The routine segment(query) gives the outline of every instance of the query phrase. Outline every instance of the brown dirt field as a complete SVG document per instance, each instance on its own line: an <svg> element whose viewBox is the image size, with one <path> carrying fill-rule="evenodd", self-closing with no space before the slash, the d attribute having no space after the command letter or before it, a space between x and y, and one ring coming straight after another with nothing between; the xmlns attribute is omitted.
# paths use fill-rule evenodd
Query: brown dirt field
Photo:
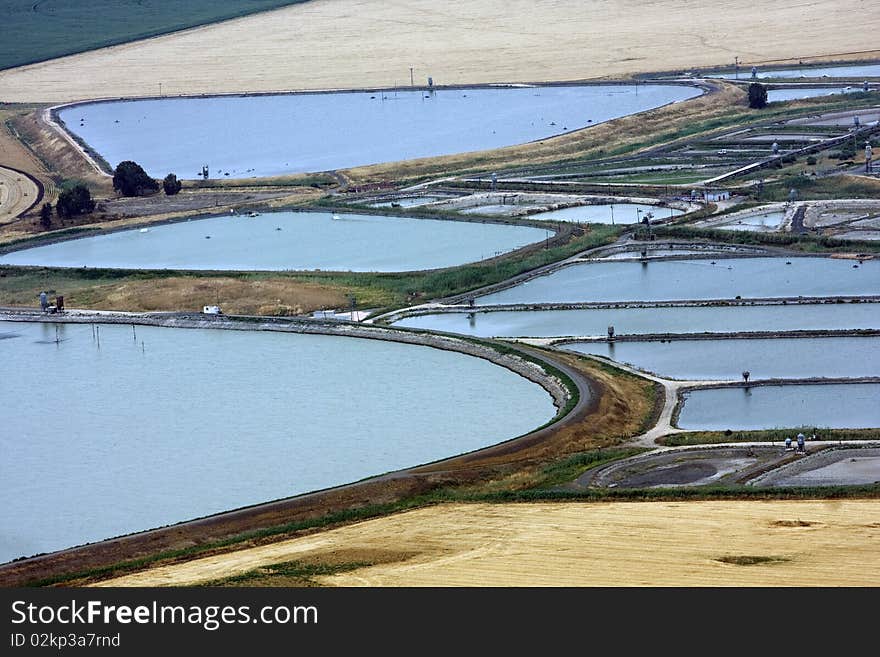
<svg viewBox="0 0 880 657"><path fill-rule="evenodd" d="M57 195L56 189L47 169L34 153L30 151L14 133L14 123L33 110L31 106L19 107L0 104L0 164L28 173L33 176L43 184L44 192L44 201L54 203ZM0 223L5 223L6 219L0 218Z"/></svg>
<svg viewBox="0 0 880 657"><path fill-rule="evenodd" d="M4 224L14 220L34 203L39 194L39 188L30 178L23 174L0 166L0 224Z"/></svg>
<svg viewBox="0 0 880 657"><path fill-rule="evenodd" d="M660 0L649 3L632 0L614 2L563 0L485 0L448 6L428 0L316 0L308 3L174 34L0 72L0 83L10 101L58 101L103 97L155 95L160 84L165 95L179 94L409 85L412 66L415 80L422 85L430 75L439 84L566 80L619 76L640 72L731 64L737 55L744 64L835 56L841 59L878 51L875 36L880 25L880 12L869 11L861 0L838 0L832 8L820 1L776 0L757 7L749 0L733 0L720 6L708 6L701 0Z"/></svg>
<svg viewBox="0 0 880 657"><path fill-rule="evenodd" d="M381 564L315 579L324 586L875 586L880 585L880 553L875 549L880 536L880 501L875 500L799 501L732 501L488 504L452 504L420 509L359 523L306 537L161 568L103 582L100 586L143 586L188 585L241 573L258 567L290 560L333 561L338 551L418 552L396 563Z"/></svg>
<svg viewBox="0 0 880 657"><path fill-rule="evenodd" d="M95 287L80 294L75 293L67 295L70 305L82 308L140 312L176 310L185 311L199 311L204 304L220 299L224 312L229 314L290 316L307 313L324 308L343 308L347 302L344 293L339 289L282 278L263 278L255 280L246 280L224 277L204 278L171 277L160 279L133 281Z"/></svg>

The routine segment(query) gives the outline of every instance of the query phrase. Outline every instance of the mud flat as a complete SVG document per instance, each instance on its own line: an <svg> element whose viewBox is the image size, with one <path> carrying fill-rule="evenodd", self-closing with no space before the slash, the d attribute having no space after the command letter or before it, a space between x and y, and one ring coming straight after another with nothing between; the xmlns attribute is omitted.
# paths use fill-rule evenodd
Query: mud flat
<svg viewBox="0 0 880 657"><path fill-rule="evenodd" d="M781 486L832 486L858 484L875 484L880 482L880 448L867 447L858 449L827 449L768 472L750 483L758 487Z"/></svg>

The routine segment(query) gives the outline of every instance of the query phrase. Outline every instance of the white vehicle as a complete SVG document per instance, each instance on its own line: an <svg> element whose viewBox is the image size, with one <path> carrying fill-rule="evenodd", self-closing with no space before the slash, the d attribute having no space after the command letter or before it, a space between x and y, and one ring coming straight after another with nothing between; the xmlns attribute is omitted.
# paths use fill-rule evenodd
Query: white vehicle
<svg viewBox="0 0 880 657"><path fill-rule="evenodd" d="M203 314L217 315L221 315L222 311L218 305L205 305L203 308Z"/></svg>

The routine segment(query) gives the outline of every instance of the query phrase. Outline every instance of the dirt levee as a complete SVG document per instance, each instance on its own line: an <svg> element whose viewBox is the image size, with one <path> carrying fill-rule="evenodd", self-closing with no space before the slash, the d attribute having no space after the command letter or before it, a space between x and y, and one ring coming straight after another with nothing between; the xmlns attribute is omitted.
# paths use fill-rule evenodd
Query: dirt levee
<svg viewBox="0 0 880 657"><path fill-rule="evenodd" d="M485 0L453 4L419 0L388 2L381 0L316 0L307 3L193 30L2 72L0 79L6 101L58 101L102 97L152 95L163 94L233 92L403 85L410 85L410 66L414 83L424 85L430 75L436 84L583 79L733 63L735 56L743 63L850 54L863 57L876 50L880 15L858 0L838 0L830 12L827 2L776 0L757 6L749 0L735 0L719 6L693 0L661 0L650 3L628 0L613 2L566 0Z"/></svg>

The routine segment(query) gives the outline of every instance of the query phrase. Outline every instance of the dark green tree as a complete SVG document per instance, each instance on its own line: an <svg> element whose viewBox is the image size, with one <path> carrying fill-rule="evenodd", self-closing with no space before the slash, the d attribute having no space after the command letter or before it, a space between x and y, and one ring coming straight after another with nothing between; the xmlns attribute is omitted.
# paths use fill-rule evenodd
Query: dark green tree
<svg viewBox="0 0 880 657"><path fill-rule="evenodd" d="M754 82L749 84L748 91L749 107L755 109L760 109L766 107L767 103L767 91L765 86L756 82Z"/></svg>
<svg viewBox="0 0 880 657"><path fill-rule="evenodd" d="M114 172L113 183L114 190L118 191L125 196L140 196L158 191L159 187L158 182L149 176L140 165L132 161L122 161L116 168Z"/></svg>
<svg viewBox="0 0 880 657"><path fill-rule="evenodd" d="M181 182L174 173L169 173L163 180L163 188L166 195L175 195L181 190L182 186Z"/></svg>
<svg viewBox="0 0 880 657"><path fill-rule="evenodd" d="M51 226L52 206L50 203L44 203L40 210L40 223L43 228L48 230Z"/></svg>
<svg viewBox="0 0 880 657"><path fill-rule="evenodd" d="M90 191L86 186L79 184L69 189L65 190L60 193L56 205L56 211L59 216L63 218L67 218L77 215L90 213L94 210L95 202L91 197Z"/></svg>

